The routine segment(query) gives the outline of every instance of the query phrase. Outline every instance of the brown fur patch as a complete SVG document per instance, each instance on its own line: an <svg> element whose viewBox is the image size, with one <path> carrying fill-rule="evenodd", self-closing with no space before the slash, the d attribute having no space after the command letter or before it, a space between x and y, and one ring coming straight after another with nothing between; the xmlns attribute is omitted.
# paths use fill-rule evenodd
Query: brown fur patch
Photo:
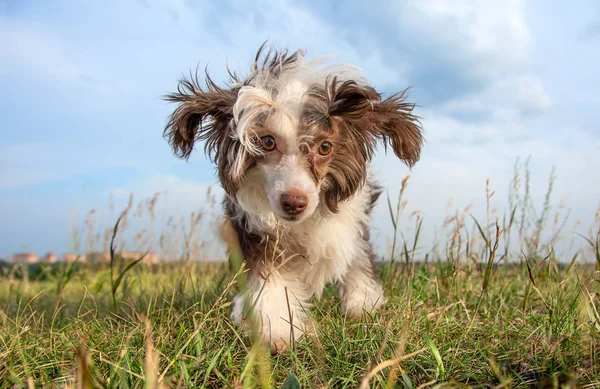
<svg viewBox="0 0 600 389"><path fill-rule="evenodd" d="M360 85L353 81L338 82L337 78L329 78L325 89L314 88L310 91L301 123L308 128L317 128L322 134L334 134L338 139L334 144L331 158L326 168L327 172L324 181L325 192L323 198L329 210L337 211L338 203L350 197L366 182L366 167L373 157L377 141L381 139L386 147L389 142L398 157L411 167L418 159L422 142L422 136L418 118L411 113L415 105L404 103L405 91L382 101L381 97L372 87Z"/></svg>
<svg viewBox="0 0 600 389"><path fill-rule="evenodd" d="M230 198L225 197L223 201L223 206L226 218L231 221L231 225L239 243L240 249L244 257L243 259L246 263L249 270L255 275L264 275L266 267L265 259L272 257L272 254L275 249L274 241L276 241L274 237L270 237L264 234L258 234L250 231L246 228L247 222L246 217L246 213L240 210L238 206Z"/></svg>

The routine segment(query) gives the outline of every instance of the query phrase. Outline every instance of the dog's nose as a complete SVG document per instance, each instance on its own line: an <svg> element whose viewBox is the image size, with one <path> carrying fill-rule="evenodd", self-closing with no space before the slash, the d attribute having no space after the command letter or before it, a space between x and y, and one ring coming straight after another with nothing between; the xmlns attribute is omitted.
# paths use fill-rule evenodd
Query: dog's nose
<svg viewBox="0 0 600 389"><path fill-rule="evenodd" d="M296 215L301 213L307 208L308 202L307 196L301 193L295 192L289 192L281 195L280 202L284 211L291 215Z"/></svg>

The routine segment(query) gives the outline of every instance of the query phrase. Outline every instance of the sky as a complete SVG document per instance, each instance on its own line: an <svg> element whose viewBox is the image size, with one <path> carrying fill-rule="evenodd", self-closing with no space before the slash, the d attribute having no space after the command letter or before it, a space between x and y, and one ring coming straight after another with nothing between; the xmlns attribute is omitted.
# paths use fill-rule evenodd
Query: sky
<svg viewBox="0 0 600 389"><path fill-rule="evenodd" d="M411 170L381 149L371 168L394 202L404 177L410 175L404 198L408 201L402 222L409 229L412 211L422 212L424 240L432 241L449 210L470 206L475 217L485 216L486 178L495 192L492 207L505 210L515 160L530 157L532 197L541 204L553 165L557 175L552 198L554 203L564 202L570 209L569 226L580 220L579 233L587 233L600 203L600 96L600 71L600 2L579 0L568 3L553 1L452 1L437 0L377 1L254 1L116 0L62 1L0 0L0 258L21 250L66 252L73 250L73 229L82 228L88 211L94 208L99 225L110 226L133 192L137 202L162 192L155 229L165 228L169 217L182 217L205 207L207 187L220 194L214 168L199 149L187 162L176 158L161 134L172 107L160 97L175 90L179 78L197 67L207 67L215 80L227 81L225 65L245 73L259 45L266 40L277 48L306 49L308 56L333 55L336 61L352 63L362 68L373 85L386 96L411 86L409 98L418 105L414 112L421 117L426 141L419 161ZM386 247L392 230L386 201L379 202L371 222L378 247Z"/></svg>

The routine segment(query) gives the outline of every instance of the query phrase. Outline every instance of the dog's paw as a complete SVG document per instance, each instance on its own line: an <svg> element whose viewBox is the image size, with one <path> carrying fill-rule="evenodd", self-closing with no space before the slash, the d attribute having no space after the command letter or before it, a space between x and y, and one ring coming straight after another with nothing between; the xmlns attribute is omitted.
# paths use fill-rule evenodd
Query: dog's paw
<svg viewBox="0 0 600 389"><path fill-rule="evenodd" d="M289 346L286 342L281 339L277 340L274 340L270 342L270 350L271 356L275 356L280 354L287 350Z"/></svg>
<svg viewBox="0 0 600 389"><path fill-rule="evenodd" d="M372 313L382 307L387 301L382 292L381 294L377 294L368 296L356 294L342 302L342 314L348 318L356 320L360 319L363 313Z"/></svg>

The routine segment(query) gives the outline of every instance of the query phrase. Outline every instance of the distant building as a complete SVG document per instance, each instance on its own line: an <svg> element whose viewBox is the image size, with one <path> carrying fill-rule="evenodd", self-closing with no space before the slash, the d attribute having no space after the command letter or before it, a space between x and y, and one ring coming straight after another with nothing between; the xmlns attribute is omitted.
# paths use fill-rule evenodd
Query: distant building
<svg viewBox="0 0 600 389"><path fill-rule="evenodd" d="M78 262L81 263L106 263L110 261L110 252L91 252L86 255L71 253L64 253L61 258L63 262L68 263ZM12 262L17 263L36 263L40 262L49 263L55 263L57 260L57 255L53 252L49 252L40 258L37 254L29 252L24 252L20 253L17 253L12 256ZM143 256L144 252L122 252L117 254L122 258L128 260L136 260ZM159 258L157 254L149 251L141 262L150 264L159 263Z"/></svg>
<svg viewBox="0 0 600 389"><path fill-rule="evenodd" d="M44 262L49 263L55 263L57 259L57 255L56 254L52 252L48 252L41 260Z"/></svg>
<svg viewBox="0 0 600 389"><path fill-rule="evenodd" d="M146 254L141 262L144 263L151 264L158 263L158 257L157 253L151 252L146 253ZM143 256L145 254L142 252L124 252L120 255L125 259L132 260L136 260Z"/></svg>
<svg viewBox="0 0 600 389"><path fill-rule="evenodd" d="M67 263L71 263L76 262L85 263L87 260L86 256L73 253L66 253L62 255L62 260Z"/></svg>
<svg viewBox="0 0 600 389"><path fill-rule="evenodd" d="M98 263L109 262L110 260L110 253L106 252L92 252L87 254L87 259L89 263Z"/></svg>
<svg viewBox="0 0 600 389"><path fill-rule="evenodd" d="M29 252L24 252L20 253L17 253L12 255L12 261L15 263L35 263L39 261L39 258L37 254Z"/></svg>
<svg viewBox="0 0 600 389"><path fill-rule="evenodd" d="M144 263L151 264L155 264L159 262L159 258L157 253L152 252L148 252L142 261ZM143 253L139 254L138 255L136 258L139 258Z"/></svg>
<svg viewBox="0 0 600 389"><path fill-rule="evenodd" d="M110 252L93 252L86 255L90 263L104 263L110 261ZM115 255L119 255L121 258L128 260L137 260L145 254L142 252L121 252L119 253L115 253ZM144 263L158 263L158 254L149 251L141 262Z"/></svg>

